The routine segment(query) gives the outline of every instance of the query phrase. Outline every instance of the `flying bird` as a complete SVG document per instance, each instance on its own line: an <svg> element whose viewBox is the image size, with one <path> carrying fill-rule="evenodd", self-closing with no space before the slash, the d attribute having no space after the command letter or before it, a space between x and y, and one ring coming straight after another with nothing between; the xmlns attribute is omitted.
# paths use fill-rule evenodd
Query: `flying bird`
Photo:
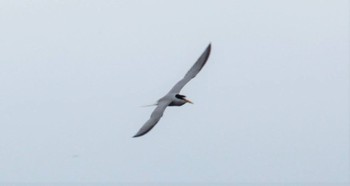
<svg viewBox="0 0 350 186"><path fill-rule="evenodd" d="M209 57L211 49L211 45L210 43L202 54L190 69L181 80L177 83L175 85L166 95L159 99L155 105L157 106L152 113L149 120L145 123L133 137L137 137L142 136L149 132L158 122L163 115L163 113L167 107L168 106L181 106L185 104L185 103L189 103L194 104L189 100L187 99L185 95L181 95L180 92L183 87L193 78L197 75L206 63Z"/></svg>

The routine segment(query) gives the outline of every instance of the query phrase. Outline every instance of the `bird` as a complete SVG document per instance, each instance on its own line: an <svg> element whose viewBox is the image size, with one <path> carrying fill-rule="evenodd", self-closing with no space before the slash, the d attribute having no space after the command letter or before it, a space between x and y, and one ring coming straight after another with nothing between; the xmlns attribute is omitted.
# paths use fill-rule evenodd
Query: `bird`
<svg viewBox="0 0 350 186"><path fill-rule="evenodd" d="M150 131L159 121L163 115L163 114L165 110L168 106L181 106L187 103L193 104L193 102L188 99L187 99L185 95L180 94L181 89L192 79L199 73L206 63L209 57L211 50L211 43L209 43L209 44L201 55L194 64L180 81L177 82L167 94L158 100L156 104L154 104L156 107L152 113L149 119L139 130L133 137L139 137L144 135Z"/></svg>

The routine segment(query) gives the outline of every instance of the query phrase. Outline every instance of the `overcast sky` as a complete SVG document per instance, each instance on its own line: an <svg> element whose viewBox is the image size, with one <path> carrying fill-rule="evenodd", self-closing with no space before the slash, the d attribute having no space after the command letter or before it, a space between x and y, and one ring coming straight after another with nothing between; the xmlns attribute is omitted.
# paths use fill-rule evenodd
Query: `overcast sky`
<svg viewBox="0 0 350 186"><path fill-rule="evenodd" d="M290 183L294 184L327 183L333 185L349 182L349 102L349 2L345 0L322 1L318 0L256 0L196 1L182 0L172 1L150 0L145 1L127 0L123 1L113 0L20 1L0 0L0 182L35 182L131 183L197 182L204 183ZM168 108L158 125L148 134L139 138L131 138L148 118L154 108L140 106L153 103L167 92L188 70L211 41L212 53L206 66L182 91L194 104Z"/></svg>

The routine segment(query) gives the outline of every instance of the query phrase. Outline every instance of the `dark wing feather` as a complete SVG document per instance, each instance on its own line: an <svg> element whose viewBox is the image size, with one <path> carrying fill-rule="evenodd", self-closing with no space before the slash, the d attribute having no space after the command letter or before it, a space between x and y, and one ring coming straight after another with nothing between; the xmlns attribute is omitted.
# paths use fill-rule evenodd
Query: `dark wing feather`
<svg viewBox="0 0 350 186"><path fill-rule="evenodd" d="M208 45L208 46L199 58L191 68L186 74L183 79L182 79L171 89L169 93L179 93L184 86L193 78L197 75L206 63L209 57L211 49L211 44Z"/></svg>
<svg viewBox="0 0 350 186"><path fill-rule="evenodd" d="M166 100L162 101L160 101L155 109L152 113L150 118L139 130L136 135L132 136L134 137L138 137L143 135L149 132L158 122L163 115L164 112L166 108L170 103L170 101Z"/></svg>

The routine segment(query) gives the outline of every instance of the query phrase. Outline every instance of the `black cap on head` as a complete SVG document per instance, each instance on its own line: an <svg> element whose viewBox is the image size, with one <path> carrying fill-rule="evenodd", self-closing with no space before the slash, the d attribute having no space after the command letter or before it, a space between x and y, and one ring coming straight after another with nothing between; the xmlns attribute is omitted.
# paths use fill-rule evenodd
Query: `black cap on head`
<svg viewBox="0 0 350 186"><path fill-rule="evenodd" d="M176 94L175 97L179 99L182 99L186 97L186 96L178 94Z"/></svg>

